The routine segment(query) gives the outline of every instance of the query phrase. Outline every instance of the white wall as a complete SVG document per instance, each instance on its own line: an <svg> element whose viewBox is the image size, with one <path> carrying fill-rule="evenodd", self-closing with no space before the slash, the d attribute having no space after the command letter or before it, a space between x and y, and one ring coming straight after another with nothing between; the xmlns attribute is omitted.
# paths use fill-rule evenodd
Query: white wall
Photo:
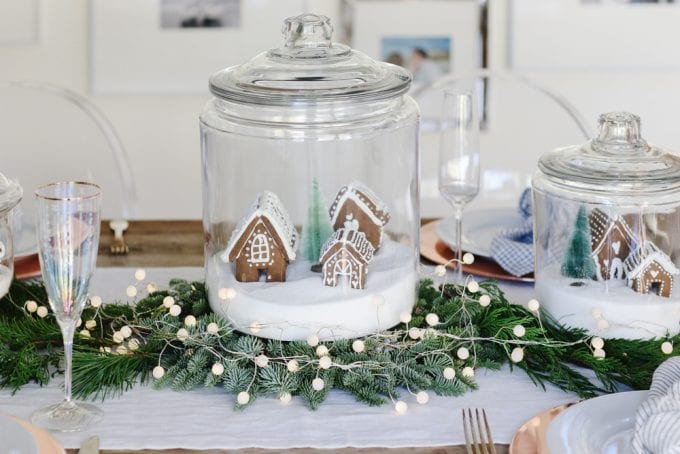
<svg viewBox="0 0 680 454"><path fill-rule="evenodd" d="M89 96L90 8L87 0L40 0L39 5L39 36L36 44L0 44L0 82L12 80L44 80L85 94L111 119L128 151L139 195L139 206L135 218L201 218L201 188L198 114L209 95L127 95ZM643 134L649 141L680 151L680 134L675 123L675 107L680 105L680 71L671 69L643 69L532 71L529 76L558 90L573 102L594 125L598 114L607 111L625 109L640 114L643 119ZM492 16L491 21L490 61L493 68L502 69L508 65L508 0L490 0ZM430 145L423 149L424 189L430 200L425 201L423 214L429 216L446 213L447 209L432 190L435 153ZM536 153L524 153L520 147L511 150L495 148L483 160L513 166L529 174L535 166ZM522 132L525 141L531 141L532 130L539 142L553 133L541 123L540 115L528 125L507 125ZM528 123L533 104L520 98L515 103L504 108L516 111L513 121ZM339 11L339 0L308 0L311 9L333 14ZM32 166L31 156L18 156L3 148L0 152L0 172L5 159L19 159ZM641 24L654 33L653 24ZM381 17L375 17L377 27Z"/></svg>

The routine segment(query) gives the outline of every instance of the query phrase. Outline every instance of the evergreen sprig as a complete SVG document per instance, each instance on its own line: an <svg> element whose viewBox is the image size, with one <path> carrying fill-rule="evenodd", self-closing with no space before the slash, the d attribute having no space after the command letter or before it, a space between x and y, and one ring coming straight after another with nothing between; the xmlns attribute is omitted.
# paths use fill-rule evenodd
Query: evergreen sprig
<svg viewBox="0 0 680 454"><path fill-rule="evenodd" d="M363 349L355 347L350 339L324 343L332 362L325 369L315 347L303 341L266 340L236 331L223 319L211 312L203 283L172 280L167 291L152 293L133 304L108 304L84 309L82 320L95 320L96 326L74 337L74 395L104 398L124 392L137 384L151 380L154 367L159 372L153 380L154 386L184 391L196 388L219 386L229 393L248 392L249 402L235 406L243 409L259 395L282 398L292 395L301 396L311 409L319 408L331 388L343 389L370 406L397 400L402 393L428 390L440 395L456 396L477 388L472 375L479 368L497 369L506 363L524 370L539 387L549 383L584 397L618 390L621 384L637 389L648 388L653 370L669 356L660 351L662 342L678 343L680 336L651 340L605 339L606 358L595 357L588 335L582 330L563 327L544 313L540 316L519 305L511 304L495 282L481 282L479 291L471 292L466 286L448 285L436 287L428 280L422 280L411 320L392 329L362 338ZM46 384L59 369L62 339L57 323L51 315L42 318L26 309L26 301L32 300L45 305L47 300L42 284L16 281L0 304L0 386L15 391L28 382ZM163 301L168 297L181 308L181 316L172 316ZM524 358L516 364L510 360L512 349L523 348ZM574 365L592 369L598 381L590 381ZM426 323L427 314L437 314L439 321L434 327ZM462 346L470 352L470 358L460 359L458 353ZM480 305L480 295L488 295L492 304ZM519 324L525 333L519 338L512 329ZM315 390L314 379L323 379L323 387ZM120 337L128 330L129 337Z"/></svg>

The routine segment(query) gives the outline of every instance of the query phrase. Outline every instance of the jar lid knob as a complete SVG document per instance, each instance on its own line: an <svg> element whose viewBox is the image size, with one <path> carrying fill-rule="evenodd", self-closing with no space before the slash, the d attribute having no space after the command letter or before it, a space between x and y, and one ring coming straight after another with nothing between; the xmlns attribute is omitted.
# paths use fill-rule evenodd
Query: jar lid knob
<svg viewBox="0 0 680 454"><path fill-rule="evenodd" d="M634 114L626 112L611 112L600 115L599 120L599 133L597 138L593 142L593 147L600 151L607 153L637 153L649 151L649 146L640 134L640 117Z"/></svg>
<svg viewBox="0 0 680 454"><path fill-rule="evenodd" d="M331 47L331 41L333 30L330 20L327 16L307 13L293 17L287 18L284 23L282 32L285 38L285 47L294 48L304 47L308 48Z"/></svg>

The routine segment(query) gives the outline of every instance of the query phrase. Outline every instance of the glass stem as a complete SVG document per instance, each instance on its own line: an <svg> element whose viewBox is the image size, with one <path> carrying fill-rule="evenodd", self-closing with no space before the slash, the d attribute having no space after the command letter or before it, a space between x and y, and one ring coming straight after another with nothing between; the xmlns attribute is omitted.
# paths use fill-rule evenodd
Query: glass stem
<svg viewBox="0 0 680 454"><path fill-rule="evenodd" d="M458 285L463 283L463 266L462 258L463 254L462 247L462 222L463 206L459 204L454 204L454 213L456 228L456 273L456 278Z"/></svg>
<svg viewBox="0 0 680 454"><path fill-rule="evenodd" d="M72 402L72 366L73 342L75 327L75 322L70 320L66 321L62 321L58 320L62 333L64 344L64 359L65 363L64 380L64 401L69 404Z"/></svg>

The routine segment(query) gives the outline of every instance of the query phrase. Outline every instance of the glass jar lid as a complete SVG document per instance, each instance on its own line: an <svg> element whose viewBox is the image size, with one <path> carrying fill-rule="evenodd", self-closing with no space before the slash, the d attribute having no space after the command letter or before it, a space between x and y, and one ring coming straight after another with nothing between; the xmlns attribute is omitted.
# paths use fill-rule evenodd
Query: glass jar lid
<svg viewBox="0 0 680 454"><path fill-rule="evenodd" d="M680 190L680 157L658 148L649 145L640 135L640 118L636 115L625 112L614 112L601 115L599 119L599 136L583 145L558 149L542 155L538 164L539 170L554 182L564 187L597 193L611 193L619 195L648 195L664 191Z"/></svg>
<svg viewBox="0 0 680 454"><path fill-rule="evenodd" d="M10 180L0 173L0 214L4 214L14 208L18 204L22 197L23 191L20 185L16 181Z"/></svg>
<svg viewBox="0 0 680 454"><path fill-rule="evenodd" d="M222 70L212 75L210 79L210 90L216 96L230 101L268 105L315 104L323 101L384 99L399 96L407 91L411 82L411 74L401 67L376 61L362 53L351 49L347 46L331 41L333 29L329 18L323 15L303 14L284 20L283 32L285 39L284 46L258 55L247 63Z"/></svg>

